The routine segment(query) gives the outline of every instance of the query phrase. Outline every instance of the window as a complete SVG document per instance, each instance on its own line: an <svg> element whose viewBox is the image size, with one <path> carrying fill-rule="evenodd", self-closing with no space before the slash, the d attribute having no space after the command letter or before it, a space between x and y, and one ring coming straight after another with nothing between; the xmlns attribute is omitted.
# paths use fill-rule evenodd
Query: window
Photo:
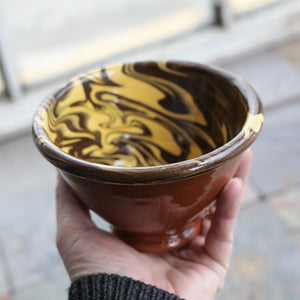
<svg viewBox="0 0 300 300"><path fill-rule="evenodd" d="M242 17L246 14L284 2L291 2L299 0L173 0L117 0L111 1L91 0L87 2L78 0L52 1L26 0L0 0L0 43L6 47L7 57L3 57L9 65L11 85L8 89L7 76L0 76L0 100L4 96L4 89L12 91L16 86L20 91L14 94L19 95L21 90L30 91L34 88L62 78L68 78L76 73L105 64L107 60L114 58L138 48L145 47L172 38L177 38L184 33L191 32L210 26L218 22L220 11L216 9L215 4L220 2L223 6L223 11L229 12L229 21L234 23L235 17ZM1 37L1 32L5 30L5 38ZM5 77L6 85L2 82ZM226 14L220 17L225 18ZM2 59L0 50L0 60Z"/></svg>
<svg viewBox="0 0 300 300"><path fill-rule="evenodd" d="M91 0L87 2L76 0L57 1L19 0L0 0L0 4L5 24L10 37L10 47L14 53L20 79L23 85L30 86L36 85L58 76L66 72L104 60L109 57L171 37L196 28L202 24L206 24L210 22L209 0L190 0L186 1L178 0L171 1L167 0L147 0L107 1Z"/></svg>
<svg viewBox="0 0 300 300"><path fill-rule="evenodd" d="M252 12L258 9L264 8L270 5L275 4L281 1L287 1L285 0L230 0L230 3L232 7L233 12L238 15L241 14Z"/></svg>

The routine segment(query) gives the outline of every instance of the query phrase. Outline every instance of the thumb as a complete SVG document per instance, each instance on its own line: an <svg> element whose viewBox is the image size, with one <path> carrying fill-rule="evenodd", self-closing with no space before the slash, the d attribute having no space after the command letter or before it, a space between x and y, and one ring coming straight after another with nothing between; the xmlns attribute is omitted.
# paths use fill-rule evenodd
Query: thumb
<svg viewBox="0 0 300 300"><path fill-rule="evenodd" d="M91 219L88 208L81 202L79 200L64 180L59 173L57 178L56 197L56 207L57 229L57 239L58 243L62 239L71 235L80 233L90 229L96 227Z"/></svg>

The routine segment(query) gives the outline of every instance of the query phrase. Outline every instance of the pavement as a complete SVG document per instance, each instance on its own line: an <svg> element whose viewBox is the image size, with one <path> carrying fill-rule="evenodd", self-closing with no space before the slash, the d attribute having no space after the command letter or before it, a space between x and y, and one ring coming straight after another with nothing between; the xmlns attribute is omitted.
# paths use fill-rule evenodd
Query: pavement
<svg viewBox="0 0 300 300"><path fill-rule="evenodd" d="M261 134L252 147L254 155L252 170L244 201L237 222L232 260L224 288L216 295L216 300L235 299L259 300L264 299L300 299L300 204L299 200L300 186L300 35L275 47L228 62L222 62L219 66L246 79L257 91L263 102L265 109L265 123ZM30 134L25 134L17 138L0 143L0 188L1 192L0 205L0 300L58 299L66 299L69 280L55 246L55 219L54 196L56 173L54 167L44 160L35 148ZM191 61L196 50L186 48L183 54ZM94 216L100 227L107 228L107 224Z"/></svg>

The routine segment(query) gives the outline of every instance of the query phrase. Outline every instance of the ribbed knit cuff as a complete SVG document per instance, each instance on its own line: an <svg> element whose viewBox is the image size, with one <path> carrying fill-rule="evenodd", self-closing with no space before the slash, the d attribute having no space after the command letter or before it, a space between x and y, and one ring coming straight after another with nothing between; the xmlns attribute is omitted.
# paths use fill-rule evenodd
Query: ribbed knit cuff
<svg viewBox="0 0 300 300"><path fill-rule="evenodd" d="M145 284L145 283L127 277L123 277L113 274L98 274L96 275L89 275L75 280L71 285L69 291L69 300L88 300L92 299L94 300L98 299L105 300L119 300L123 299L134 300L181 300L178 296L169 293L154 286Z"/></svg>

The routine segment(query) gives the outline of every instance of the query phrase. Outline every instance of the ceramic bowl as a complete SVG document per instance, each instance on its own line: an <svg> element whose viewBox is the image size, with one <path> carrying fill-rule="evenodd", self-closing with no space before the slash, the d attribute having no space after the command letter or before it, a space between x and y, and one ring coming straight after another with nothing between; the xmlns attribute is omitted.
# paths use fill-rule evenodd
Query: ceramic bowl
<svg viewBox="0 0 300 300"><path fill-rule="evenodd" d="M206 207L215 199L226 183L235 173L242 153L253 143L261 129L263 120L262 105L256 93L246 82L218 69L193 63L174 61L129 63L104 68L76 77L48 97L38 108L33 121L33 136L36 145L44 157L59 169L63 177L82 202L88 207L111 224L115 233L126 242L141 251L154 252L169 251L183 246L197 235L201 226L201 215Z"/></svg>

